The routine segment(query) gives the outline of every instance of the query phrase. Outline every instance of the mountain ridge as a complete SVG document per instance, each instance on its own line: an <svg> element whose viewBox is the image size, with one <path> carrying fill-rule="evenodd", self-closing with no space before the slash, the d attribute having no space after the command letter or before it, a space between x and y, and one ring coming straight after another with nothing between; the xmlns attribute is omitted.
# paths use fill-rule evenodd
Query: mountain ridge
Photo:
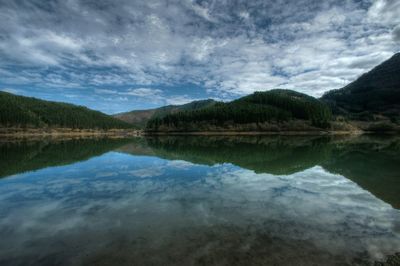
<svg viewBox="0 0 400 266"><path fill-rule="evenodd" d="M189 110L193 110L202 108L213 105L218 102L210 98L204 100L199 100L180 105L168 105L156 108L140 110L136 110L114 114L112 116L121 120L125 122L130 123L138 127L145 128L146 124L150 119L158 117L162 117L168 114L175 113L180 111Z"/></svg>
<svg viewBox="0 0 400 266"><path fill-rule="evenodd" d="M0 128L14 127L19 128L57 128L88 129L139 128L147 130L157 131L160 126L168 131L174 129L178 131L199 130L209 131L226 129L244 131L270 131L301 130L305 131L329 128L329 124L338 121L349 124L345 131L355 127L367 131L381 131L399 130L400 116L400 53L396 53L390 58L362 75L354 81L340 89L328 91L320 99L291 90L276 89L258 92L227 102L219 102L212 99L199 100L180 105L169 105L151 109L133 111L109 115L81 106L65 103L48 101L35 98L16 95L5 92L0 92ZM387 124L370 126L371 122ZM296 120L297 125L293 127Z"/></svg>
<svg viewBox="0 0 400 266"><path fill-rule="evenodd" d="M380 115L395 121L400 118L400 53L396 53L392 57L375 67L341 89L333 90L326 92L321 98L321 100L327 102L331 107L335 114L348 115L351 119L366 120L372 120L374 115Z"/></svg>
<svg viewBox="0 0 400 266"><path fill-rule="evenodd" d="M376 66L369 71L363 74L355 80L342 88L326 92L321 98L315 99L328 105L337 119L337 116L342 116L346 119L353 121L376 122L389 120L392 124L400 121L400 53L396 53L387 60ZM130 114L130 118L135 120L135 114L139 117L147 112L147 116L142 117L140 124L141 128L146 127L147 122L157 118L156 112L165 108L171 108L167 106L155 109L126 112L125 114ZM182 111L188 111L183 108L179 108L179 106L175 106L175 112L166 112L158 118ZM369 128L369 125L361 125L364 129ZM386 130L392 127L392 125L386 125ZM234 102L250 95L231 101ZM214 102L214 106L220 104L219 102ZM117 119L122 117L120 115L116 115ZM274 91L275 90L269 90L265 92ZM121 119L127 122L129 120ZM193 104L193 102L185 105Z"/></svg>
<svg viewBox="0 0 400 266"><path fill-rule="evenodd" d="M203 108L178 112L169 114L163 117L156 117L149 120L146 126L147 131L183 132L196 131L232 131L236 130L241 131L258 131L279 130L280 126L286 123L289 131L294 131L303 129L307 130L317 130L317 128L327 128L331 115L329 108L325 104L314 97L290 90L275 89L263 92L257 92L226 103L222 102ZM301 125L294 126L294 120L303 121Z"/></svg>

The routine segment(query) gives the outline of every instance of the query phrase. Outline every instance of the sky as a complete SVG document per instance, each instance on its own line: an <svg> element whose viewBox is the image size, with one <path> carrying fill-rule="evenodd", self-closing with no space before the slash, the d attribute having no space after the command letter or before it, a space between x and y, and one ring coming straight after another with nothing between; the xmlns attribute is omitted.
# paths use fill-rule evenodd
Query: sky
<svg viewBox="0 0 400 266"><path fill-rule="evenodd" d="M0 90L22 95L83 105L109 114L139 109L147 109L169 104L181 104L196 100L209 98L226 101L257 91L263 91L276 88L291 89L317 97L329 90L342 87L373 67L400 51L400 0L235 0L198 1L186 0L19 0L0 0Z"/></svg>

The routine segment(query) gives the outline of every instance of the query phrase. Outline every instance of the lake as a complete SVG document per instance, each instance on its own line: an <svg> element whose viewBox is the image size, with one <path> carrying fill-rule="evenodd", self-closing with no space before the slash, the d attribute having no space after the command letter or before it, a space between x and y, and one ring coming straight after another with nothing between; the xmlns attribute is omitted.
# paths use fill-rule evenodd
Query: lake
<svg viewBox="0 0 400 266"><path fill-rule="evenodd" d="M286 137L282 136L256 137L169 137L122 139L96 139L0 141L0 265L367 265L380 261L400 251L400 138L387 136L333 137Z"/></svg>

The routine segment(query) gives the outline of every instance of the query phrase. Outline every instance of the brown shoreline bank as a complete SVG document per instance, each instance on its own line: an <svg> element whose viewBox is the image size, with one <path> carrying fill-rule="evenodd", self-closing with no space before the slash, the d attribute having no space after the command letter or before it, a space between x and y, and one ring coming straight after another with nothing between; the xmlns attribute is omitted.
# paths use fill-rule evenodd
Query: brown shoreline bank
<svg viewBox="0 0 400 266"><path fill-rule="evenodd" d="M103 137L107 136L114 137L130 137L142 135L142 131L138 130L128 129L112 129L108 130L92 129L82 129L60 128L0 128L0 138L20 138L43 137Z"/></svg>
<svg viewBox="0 0 400 266"><path fill-rule="evenodd" d="M173 131L169 132L153 131L143 131L143 135L151 136L172 135L208 135L212 136L217 135L225 136L246 135L294 135L292 136L299 135L311 136L314 135L359 135L367 132L361 131L201 131L183 132Z"/></svg>
<svg viewBox="0 0 400 266"><path fill-rule="evenodd" d="M323 136L346 135L379 134L395 135L400 133L398 131L372 131L352 128L351 130L294 130L252 131L217 130L213 131L149 131L134 129L112 129L108 130L90 129L51 128L0 128L0 138L8 139L17 138L37 138L48 137L52 138L65 137L77 138L84 137L126 137L149 136L197 136L252 136L266 135L303 136Z"/></svg>

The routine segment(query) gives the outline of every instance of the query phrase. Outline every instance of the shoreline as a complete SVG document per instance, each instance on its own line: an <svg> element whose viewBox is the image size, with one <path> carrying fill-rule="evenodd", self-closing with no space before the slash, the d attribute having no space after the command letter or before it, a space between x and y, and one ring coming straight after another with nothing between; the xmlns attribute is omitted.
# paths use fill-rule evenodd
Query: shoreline
<svg viewBox="0 0 400 266"><path fill-rule="evenodd" d="M216 136L244 136L248 135L248 136L252 135L256 136L261 135L285 135L302 136L306 135L310 136L321 135L361 135L367 133L363 131L204 131L182 132L175 131L167 132L148 132L144 131L142 135L149 136L163 136L161 135L169 136L167 135L173 136L179 135L183 136L188 135L200 135L205 136L203 135Z"/></svg>
<svg viewBox="0 0 400 266"><path fill-rule="evenodd" d="M142 130L124 129L112 129L108 130L88 129L82 129L60 128L27 128L23 129L19 128L0 128L0 138L33 138L48 137L52 138L63 137L133 137L142 135Z"/></svg>
<svg viewBox="0 0 400 266"><path fill-rule="evenodd" d="M331 136L348 135L352 136L368 134L396 135L400 133L396 131L385 131L379 132L360 130L336 130L294 131L215 131L190 131L186 132L180 131L151 131L118 129L106 130L86 129L82 130L61 128L45 129L31 129L0 128L0 138L9 139L38 138L58 138L69 137L74 138L89 137L112 137L123 138L149 136L260 136L264 135L277 136Z"/></svg>

